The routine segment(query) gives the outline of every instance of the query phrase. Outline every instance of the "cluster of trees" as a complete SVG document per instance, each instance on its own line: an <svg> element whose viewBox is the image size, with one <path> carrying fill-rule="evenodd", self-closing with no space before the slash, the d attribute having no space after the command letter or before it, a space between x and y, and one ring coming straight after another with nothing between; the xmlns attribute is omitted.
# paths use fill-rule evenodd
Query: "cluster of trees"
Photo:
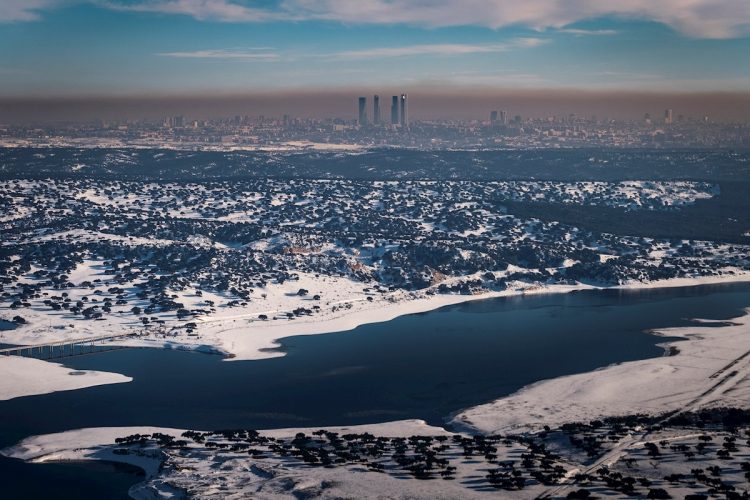
<svg viewBox="0 0 750 500"><path fill-rule="evenodd" d="M673 439L643 445L649 456L648 474L639 474L638 460L630 457L632 450L627 450L620 463L600 467L591 473L576 472L570 483L569 499L586 499L601 493L659 499L672 497L671 488L688 488L693 492L685 498L697 499L712 496L742 498L742 486L736 482L736 470L750 472L750 463L744 461L748 443L742 444L750 435L750 411L738 409L715 409L666 417L662 415L630 415L578 423L570 423L554 429L546 425L542 432L519 435L416 435L405 438L391 438L366 433L340 433L322 430L307 434L301 432L290 438L265 437L255 430L187 431L179 438L161 434L127 436L116 440L121 453L152 448L166 451L194 449L210 450L214 453L245 455L255 459L282 459L287 466L344 467L355 464L372 472L402 476L408 474L417 479L426 480L463 478L459 462L470 461L482 463L486 471L483 482L476 477L461 483L470 488L493 488L510 491L523 489L536 485L554 486L568 480L568 470L580 459L564 445L568 441L573 448L587 451L583 464L596 459L633 433L671 431ZM684 462L690 473L673 472L679 463L674 454L683 454L689 446L682 442L691 439L703 444L721 441L688 458ZM653 471L663 459L668 462L670 472L662 478L655 477ZM731 450L729 456L719 456L719 462L700 463L715 460L717 450ZM684 438L674 439L682 431Z"/></svg>
<svg viewBox="0 0 750 500"><path fill-rule="evenodd" d="M256 298L256 290L274 281L282 283L299 271L378 283L390 289L422 290L439 284L445 277L481 275L438 287L439 293L471 293L483 289L503 289L509 281L621 283L632 280L655 280L695 274L712 274L724 267L750 268L747 247L738 243L724 248L711 243L673 239L665 251L662 243L643 236L617 235L621 213L610 222L601 216L610 212L565 203L565 212L528 212L527 207L550 207L546 195L561 196L560 184L412 181L384 182L345 180L308 181L263 179L193 183L153 183L94 179L9 181L0 187L0 203L16 203L29 209L31 215L7 221L2 230L10 243L0 248L0 299L15 309L30 307L35 300L54 311L68 310L81 317L95 319L123 305L148 323L155 312L172 312L184 319L211 312L215 304L190 308L177 299L174 293L190 289L211 291L227 298L226 306L243 306ZM67 278L84 259L100 259L111 280L73 283ZM512 186L526 198L542 197L543 201L509 202L503 191ZM91 289L91 296L74 300L59 293L71 287ZM83 238L70 231L84 228L114 237ZM723 189L721 195L741 204L735 189ZM500 276L510 265L524 269ZM61 239L29 239L46 233ZM650 256L654 249L664 250L658 258ZM600 254L617 257L602 260Z"/></svg>

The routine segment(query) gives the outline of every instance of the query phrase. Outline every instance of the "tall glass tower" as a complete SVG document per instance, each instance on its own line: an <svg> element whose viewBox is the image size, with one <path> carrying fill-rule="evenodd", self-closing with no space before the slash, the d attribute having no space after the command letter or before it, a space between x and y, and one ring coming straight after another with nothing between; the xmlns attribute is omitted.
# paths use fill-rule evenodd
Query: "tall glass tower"
<svg viewBox="0 0 750 500"><path fill-rule="evenodd" d="M401 94L400 99L400 123L401 127L408 127L408 120L407 95L408 94Z"/></svg>
<svg viewBox="0 0 750 500"><path fill-rule="evenodd" d="M380 124L381 118L380 114L380 110L379 95L378 96L377 94L373 96L373 123L376 125Z"/></svg>
<svg viewBox="0 0 750 500"><path fill-rule="evenodd" d="M366 101L366 97L358 97L358 125L362 126L367 124Z"/></svg>

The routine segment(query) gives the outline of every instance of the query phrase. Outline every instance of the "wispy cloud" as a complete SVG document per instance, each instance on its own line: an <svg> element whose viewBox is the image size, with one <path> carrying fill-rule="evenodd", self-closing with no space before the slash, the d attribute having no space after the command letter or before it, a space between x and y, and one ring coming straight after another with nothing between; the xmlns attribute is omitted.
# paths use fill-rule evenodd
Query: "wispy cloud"
<svg viewBox="0 0 750 500"><path fill-rule="evenodd" d="M289 13L282 10L275 10L250 7L247 2L231 0L91 0L94 4L115 10L185 15L193 17L199 20L208 20L226 22L261 22L288 18Z"/></svg>
<svg viewBox="0 0 750 500"><path fill-rule="evenodd" d="M506 43L490 44L422 44L392 47L383 47L344 51L323 55L322 57L334 59L344 59L349 60L383 58L414 56L451 56L484 53L492 53L503 52L517 48L531 48L546 44L547 40L539 38L518 38Z"/></svg>
<svg viewBox="0 0 750 500"><path fill-rule="evenodd" d="M452 56L472 54L505 52L512 49L529 48L540 46L548 42L545 38L524 37L514 39L504 43L490 44L459 44L455 43L437 44L423 44L389 47L379 47L320 54L296 54L297 57L326 59L331 60L354 60L419 56ZM159 52L157 56L174 58L191 59L207 59L231 61L265 62L294 59L292 55L276 52L272 47L253 47L249 48L210 49L183 51Z"/></svg>
<svg viewBox="0 0 750 500"><path fill-rule="evenodd" d="M158 53L157 55L165 57L193 59L213 59L243 61L275 61L280 58L279 54L274 52L270 52L268 48L252 48L248 49L227 49L168 52Z"/></svg>
<svg viewBox="0 0 750 500"><path fill-rule="evenodd" d="M664 24L689 36L700 38L734 38L750 34L750 1L744 0L560 0L426 0L279 0L275 2L256 2L252 0L0 0L0 21L25 21L37 19L40 11L57 6L78 3L88 3L111 9L192 16L199 20L226 22L251 22L325 20L349 24L405 24L429 27L464 26L481 26L495 29L511 26L524 26L541 30L548 28L564 29L580 21L608 17L651 21ZM579 30L573 34L581 35L598 33Z"/></svg>
<svg viewBox="0 0 750 500"><path fill-rule="evenodd" d="M41 11L63 4L62 0L0 0L0 22L10 22L33 21L39 19Z"/></svg>
<svg viewBox="0 0 750 500"><path fill-rule="evenodd" d="M652 21L662 23L690 36L702 38L730 38L750 34L750 0L621 0L617 1L587 0L451 0L434 0L427 5L423 0L285 0L282 5L289 11L306 18L316 18L349 23L400 23L436 27L469 25L499 28L516 25L537 29L554 28L565 28L583 20L611 17Z"/></svg>
<svg viewBox="0 0 750 500"><path fill-rule="evenodd" d="M565 28L557 30L558 34L559 33L569 34L577 36L608 36L615 35L619 33L619 31L611 29L588 30L586 29Z"/></svg>

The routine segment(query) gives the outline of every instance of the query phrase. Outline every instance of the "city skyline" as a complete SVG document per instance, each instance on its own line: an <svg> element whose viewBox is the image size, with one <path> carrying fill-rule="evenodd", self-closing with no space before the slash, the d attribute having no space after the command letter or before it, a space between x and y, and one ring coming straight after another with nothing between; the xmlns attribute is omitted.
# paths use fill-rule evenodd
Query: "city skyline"
<svg viewBox="0 0 750 500"><path fill-rule="evenodd" d="M60 122L82 122L98 120L162 120L165 116L188 115L194 119L214 119L239 115L301 118L350 120L357 121L359 117L358 98L365 97L365 115L370 122L375 116L374 95L386 96L381 106L380 123L400 124L400 94L409 94L409 118L415 120L486 120L491 110L504 111L507 117L542 118L571 115L628 121L641 121L646 114L657 117L662 123L665 109L674 109L674 116L697 119L709 116L713 121L734 122L750 122L750 93L735 92L678 93L602 92L568 90L548 91L535 89L510 91L502 89L470 92L452 88L427 88L416 91L405 89L345 89L327 91L285 92L228 95L179 95L61 98L0 98L0 125Z"/></svg>

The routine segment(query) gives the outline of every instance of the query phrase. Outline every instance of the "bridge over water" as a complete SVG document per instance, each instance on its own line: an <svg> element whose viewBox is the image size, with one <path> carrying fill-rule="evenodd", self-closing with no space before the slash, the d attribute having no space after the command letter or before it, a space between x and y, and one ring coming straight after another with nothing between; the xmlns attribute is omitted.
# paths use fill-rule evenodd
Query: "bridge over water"
<svg viewBox="0 0 750 500"><path fill-rule="evenodd" d="M41 344L23 345L8 347L0 349L0 356L17 356L30 357L40 359L54 359L93 353L127 348L127 346L106 344L108 341L138 336L138 333L120 333L100 336L66 340Z"/></svg>

